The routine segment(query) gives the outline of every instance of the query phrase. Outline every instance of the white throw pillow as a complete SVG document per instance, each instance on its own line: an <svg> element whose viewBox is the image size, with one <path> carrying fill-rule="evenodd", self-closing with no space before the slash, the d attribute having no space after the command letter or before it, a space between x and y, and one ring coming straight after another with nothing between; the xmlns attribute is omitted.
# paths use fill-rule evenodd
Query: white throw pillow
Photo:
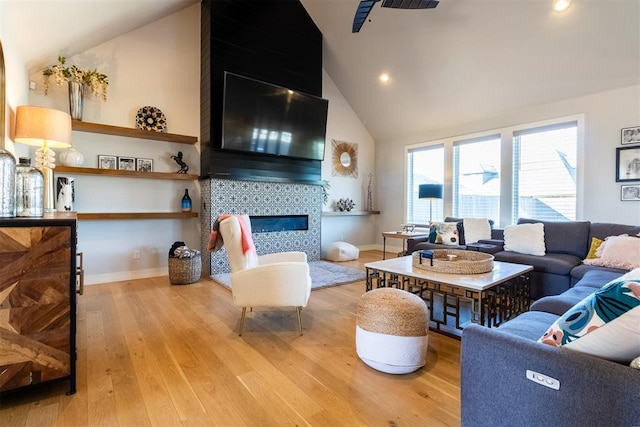
<svg viewBox="0 0 640 427"><path fill-rule="evenodd" d="M478 242L480 240L487 239L491 239L491 229L488 218L464 218L463 220L464 238L465 244L469 244Z"/></svg>
<svg viewBox="0 0 640 427"><path fill-rule="evenodd" d="M530 224L523 224L506 226L504 230L504 250L533 255L544 256L546 252L544 237L544 227L543 223L532 223Z"/></svg>
<svg viewBox="0 0 640 427"><path fill-rule="evenodd" d="M640 238L624 234L619 236L610 236L606 238L603 244L602 243L596 252L597 258L583 260L585 264L630 270L636 268L640 267Z"/></svg>

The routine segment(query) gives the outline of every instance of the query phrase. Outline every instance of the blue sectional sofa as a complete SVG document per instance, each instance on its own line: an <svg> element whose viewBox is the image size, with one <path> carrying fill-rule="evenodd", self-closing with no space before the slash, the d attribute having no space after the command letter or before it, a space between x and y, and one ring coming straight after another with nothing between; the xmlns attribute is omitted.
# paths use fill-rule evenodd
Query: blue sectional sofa
<svg viewBox="0 0 640 427"><path fill-rule="evenodd" d="M586 272L575 285L560 295L541 298L532 305L530 310L496 328L488 328L473 324L463 330L461 346L461 419L464 426L640 426L640 371L629 366L563 348L543 344L537 341L559 317L575 304L621 274L616 272L593 269ZM559 388L555 389L542 385L553 380L559 381ZM640 357L640 338L637 351Z"/></svg>
<svg viewBox="0 0 640 427"><path fill-rule="evenodd" d="M598 223L586 221L542 221L520 218L517 224L540 223L544 224L544 235L546 250L546 254L542 256L531 255L508 251L504 251L504 242L503 229L492 229L492 239L481 240L475 245L448 246L426 242L424 238L420 239L410 239L407 246L409 254L416 250L441 248L466 249L470 246L474 249L493 254L496 261L501 261L531 265L535 269L530 273L531 287L531 297L536 300L546 296L559 294L569 289L589 270L608 271L621 275L628 270L588 265L581 263L587 256L592 238L597 238L603 240L607 237L624 234L635 235L640 233L640 226L605 223ZM448 218L444 221L460 221L456 218Z"/></svg>

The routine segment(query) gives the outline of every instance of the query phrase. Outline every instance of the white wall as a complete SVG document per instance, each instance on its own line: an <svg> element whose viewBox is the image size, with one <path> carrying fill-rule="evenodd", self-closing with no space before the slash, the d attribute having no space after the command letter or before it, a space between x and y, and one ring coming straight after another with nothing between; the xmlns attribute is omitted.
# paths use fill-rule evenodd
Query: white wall
<svg viewBox="0 0 640 427"><path fill-rule="evenodd" d="M620 147L620 132L622 128L640 125L640 85L619 89L571 99L560 102L513 111L498 117L473 123L461 124L448 128L425 130L423 134L405 141L378 141L376 145L376 169L378 173L378 197L385 202L380 206L381 214L379 231L396 228L404 219L404 147L411 144L478 132L491 129L585 113L585 134L583 152L584 163L577 166L583 169L584 182L582 187L584 191L578 202L581 206L582 217L577 219L598 222L609 222L635 225L640 224L640 203L620 200L620 183L615 182L615 148ZM446 217L452 212L445 212Z"/></svg>
<svg viewBox="0 0 640 427"><path fill-rule="evenodd" d="M351 198L355 203L355 210L364 210L366 206L366 190L369 173L373 174L374 192L376 179L375 168L375 142L336 86L330 76L323 69L323 97L329 100L329 107L326 140L325 160L322 164L322 179L330 182L328 202L324 207L324 211L333 211L337 200L344 198ZM346 241L363 249L368 249L375 241L375 227L377 215L367 216L324 216L322 220L322 241L323 253L327 244L337 241ZM354 143L358 143L358 178L336 176L332 176L332 139ZM379 209L379 202L374 198L374 209Z"/></svg>
<svg viewBox="0 0 640 427"><path fill-rule="evenodd" d="M199 114L200 54L200 5L195 5L67 59L69 64L75 64L83 68L95 68L108 75L110 84L107 102L85 95L83 121L135 128L135 114L143 106L156 106L167 116L168 132L196 136L200 134ZM87 284L163 275L167 274L168 250L175 241L183 241L190 247L199 248L200 221L196 218L179 220L80 220L78 230L79 250L84 253L85 280ZM151 180L84 175L75 175L76 211L83 212L173 212L180 210L180 201L186 187L190 190L194 211L199 211L199 187L196 181ZM73 145L85 156L84 167L97 167L97 154L152 158L155 172L175 172L179 168L169 156L182 150L191 173L199 174L199 154L197 146L96 134L73 131ZM42 90L42 76L39 72L29 77L37 84L37 89L30 92L29 103L68 111L67 87L53 84L47 97ZM142 258L133 260L133 250L139 250Z"/></svg>

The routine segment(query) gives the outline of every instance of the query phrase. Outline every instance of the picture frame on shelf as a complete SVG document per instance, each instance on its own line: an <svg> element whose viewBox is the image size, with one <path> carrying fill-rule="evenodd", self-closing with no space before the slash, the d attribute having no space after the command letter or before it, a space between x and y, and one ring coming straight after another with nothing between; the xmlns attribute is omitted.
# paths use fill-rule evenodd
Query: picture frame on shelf
<svg viewBox="0 0 640 427"><path fill-rule="evenodd" d="M98 155L98 168L101 169L105 169L116 170L118 165L117 161L117 157L112 155Z"/></svg>
<svg viewBox="0 0 640 427"><path fill-rule="evenodd" d="M119 156L118 159L118 170L135 171L136 169L136 163L135 158L131 157Z"/></svg>
<svg viewBox="0 0 640 427"><path fill-rule="evenodd" d="M640 185L621 185L621 201L640 201Z"/></svg>
<svg viewBox="0 0 640 427"><path fill-rule="evenodd" d="M630 127L621 129L621 144L623 145L636 144L640 144L640 126Z"/></svg>
<svg viewBox="0 0 640 427"><path fill-rule="evenodd" d="M144 158L136 158L136 170L140 172L152 172L153 170L153 161L152 159Z"/></svg>
<svg viewBox="0 0 640 427"><path fill-rule="evenodd" d="M624 147L616 148L616 182L623 182L640 181L640 146L635 146L633 147Z"/></svg>

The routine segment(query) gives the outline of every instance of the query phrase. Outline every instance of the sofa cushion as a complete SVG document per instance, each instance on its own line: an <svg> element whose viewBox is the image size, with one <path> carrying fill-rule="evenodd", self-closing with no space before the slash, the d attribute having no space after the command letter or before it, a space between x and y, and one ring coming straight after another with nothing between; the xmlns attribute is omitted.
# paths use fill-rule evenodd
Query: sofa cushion
<svg viewBox="0 0 640 427"><path fill-rule="evenodd" d="M531 224L511 225L504 228L504 250L507 251L539 256L545 256L545 232L543 224L539 223Z"/></svg>
<svg viewBox="0 0 640 427"><path fill-rule="evenodd" d="M558 253L548 254L543 257L539 256L524 254L517 252L502 251L494 254L495 260L499 261L530 265L534 267L534 270L539 272L550 273L568 276L572 269L577 266L583 261L580 258L566 254L556 254Z"/></svg>
<svg viewBox="0 0 640 427"><path fill-rule="evenodd" d="M467 249L466 245L449 245L445 248L442 244L436 243L425 242L421 242L414 245L412 249L412 253L419 250L423 250L448 249L466 250Z"/></svg>
<svg viewBox="0 0 640 427"><path fill-rule="evenodd" d="M519 315L513 319L501 324L497 329L503 332L534 341L538 340L539 338L549 327L552 324L558 319L558 315L537 311L529 311Z"/></svg>
<svg viewBox="0 0 640 427"><path fill-rule="evenodd" d="M590 222L586 221L542 221L531 219L519 218L517 224L536 223L540 223L544 224L546 253L553 253L570 254L582 259L586 258L590 241Z"/></svg>
<svg viewBox="0 0 640 427"><path fill-rule="evenodd" d="M563 314L575 305L611 281L620 277L623 273L618 273L600 270L591 270L586 272L582 279L575 284L575 286L559 295L548 296L539 299L531 305L530 310L542 311L559 315Z"/></svg>
<svg viewBox="0 0 640 427"><path fill-rule="evenodd" d="M615 236L623 234L633 235L637 235L640 231L640 226L625 225L621 224L605 223L591 223L590 232L590 238L595 237L603 240L609 236Z"/></svg>
<svg viewBox="0 0 640 427"><path fill-rule="evenodd" d="M581 264L571 269L571 274L572 282L575 283L583 278L585 274L591 271L597 271L615 274L619 276L628 272L628 270L597 266L594 266L586 264Z"/></svg>
<svg viewBox="0 0 640 427"><path fill-rule="evenodd" d="M608 236L596 252L596 258L583 260L584 264L631 270L635 268L640 268L640 238L624 234L619 236Z"/></svg>
<svg viewBox="0 0 640 427"><path fill-rule="evenodd" d="M539 341L546 344L558 347L563 346L568 349L581 352L621 363L628 363L637 355L640 348L640 293L640 268L612 281L571 308L553 323Z"/></svg>

